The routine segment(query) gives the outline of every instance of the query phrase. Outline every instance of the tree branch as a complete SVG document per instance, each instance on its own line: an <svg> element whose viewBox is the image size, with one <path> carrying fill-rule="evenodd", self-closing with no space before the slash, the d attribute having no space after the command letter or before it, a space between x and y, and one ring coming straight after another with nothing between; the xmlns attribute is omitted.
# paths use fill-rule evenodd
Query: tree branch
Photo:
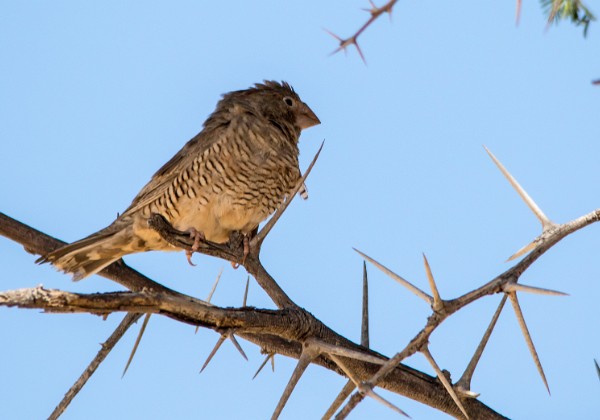
<svg viewBox="0 0 600 420"><path fill-rule="evenodd" d="M146 278L121 262L108 267L100 275L117 278L119 283L139 293L121 292L106 294L85 295L55 291L45 291L39 288L5 292L1 294L0 304L4 306L18 305L65 312L83 311L98 314L105 314L116 310L140 313L157 313L188 324L199 325L219 331L228 328L234 328L239 336L258 345L267 353L277 353L298 359L301 355L303 342L310 338L318 339L322 342L386 360L382 355L352 342L336 333L302 308L292 305L279 310L267 310L248 307L242 308L220 308L186 295L180 294ZM408 397L456 417L462 414L437 379L403 365L398 365L377 386ZM24 245L29 252L45 254L59 246L61 242L0 213L0 233ZM379 369L378 365L350 358L344 358L346 365L362 381L368 381ZM485 419L505 418L478 400L465 401L465 409L474 417ZM257 259L249 258L244 265L261 285L277 285ZM345 376L340 368L325 355L321 355L312 362ZM224 255L226 259L231 255L230 250L212 250L205 253ZM242 249L235 248L234 255L241 256Z"/></svg>
<svg viewBox="0 0 600 420"><path fill-rule="evenodd" d="M127 331L141 316L141 314L132 313L128 313L124 318L115 331L111 335L102 345L96 356L68 391L47 420L55 420L59 418L74 398L93 374L101 363L103 362L110 352Z"/></svg>

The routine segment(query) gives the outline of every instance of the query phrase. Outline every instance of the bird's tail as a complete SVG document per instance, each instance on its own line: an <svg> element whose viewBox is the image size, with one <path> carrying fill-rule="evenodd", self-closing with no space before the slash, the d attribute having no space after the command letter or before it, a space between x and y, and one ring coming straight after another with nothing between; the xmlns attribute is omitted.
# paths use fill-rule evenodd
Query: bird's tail
<svg viewBox="0 0 600 420"><path fill-rule="evenodd" d="M39 258L36 263L44 263L49 262L59 270L67 273L71 273L74 281L81 280L100 271L123 256L133 251L128 250L129 238L126 229L117 227L116 223L98 232L78 241L60 248L43 257Z"/></svg>

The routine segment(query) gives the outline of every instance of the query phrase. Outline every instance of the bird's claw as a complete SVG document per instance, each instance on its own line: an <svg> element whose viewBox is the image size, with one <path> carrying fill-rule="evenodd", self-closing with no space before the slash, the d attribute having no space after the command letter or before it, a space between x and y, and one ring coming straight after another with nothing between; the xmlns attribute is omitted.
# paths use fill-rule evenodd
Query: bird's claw
<svg viewBox="0 0 600 420"><path fill-rule="evenodd" d="M187 250L185 251L186 255L186 258L190 266L195 266L197 265L193 263L192 260L193 251L191 250Z"/></svg>
<svg viewBox="0 0 600 420"><path fill-rule="evenodd" d="M190 238L194 240L194 242L191 249L186 250L186 256L188 263L192 266L197 266L191 260L193 253L198 251L200 247L200 242L205 240L205 235L201 232L192 227L192 228L188 229L189 234Z"/></svg>

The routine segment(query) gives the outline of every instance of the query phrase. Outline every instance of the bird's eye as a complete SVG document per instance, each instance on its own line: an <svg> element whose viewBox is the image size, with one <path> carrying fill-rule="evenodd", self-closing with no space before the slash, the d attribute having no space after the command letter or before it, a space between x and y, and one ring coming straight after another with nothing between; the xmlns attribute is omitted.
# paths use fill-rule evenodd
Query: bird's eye
<svg viewBox="0 0 600 420"><path fill-rule="evenodd" d="M283 100L287 106L292 107L294 104L294 102L292 98L288 97L284 97Z"/></svg>

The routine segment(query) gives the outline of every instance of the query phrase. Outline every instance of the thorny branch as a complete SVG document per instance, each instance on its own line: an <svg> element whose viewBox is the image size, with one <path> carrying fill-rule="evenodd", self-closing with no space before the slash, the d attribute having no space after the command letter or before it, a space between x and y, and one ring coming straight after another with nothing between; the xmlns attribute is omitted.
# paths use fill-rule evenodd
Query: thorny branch
<svg viewBox="0 0 600 420"><path fill-rule="evenodd" d="M397 0L390 0L382 6L378 7L370 0L369 1L371 6L369 9L365 9L370 15L369 19L349 38L342 38L327 30L328 33L339 41L339 47L331 53L334 54L342 50L346 51L347 47L354 46L356 49L364 63L367 63L358 43L358 37L382 15L387 13L390 17L394 6L397 2Z"/></svg>
<svg viewBox="0 0 600 420"><path fill-rule="evenodd" d="M39 288L0 293L0 305L39 308L54 312L86 312L104 314L116 311L128 311L134 313L160 313L181 321L214 329L235 328L241 336L259 345L265 350L298 358L301 353L301 347L288 344L287 340L303 341L308 337L317 337L337 346L349 348L368 355L382 356L357 345L334 333L301 308L273 311L261 310L252 308L226 309L213 306L188 296L182 295L147 280L120 262L118 268L124 272L122 283L127 287L147 282L147 286L140 295L127 292L90 296L71 294L67 292L45 291ZM425 403L455 416L459 415L448 399L439 399L440 386L434 379L396 363L417 352L443 319L435 314L429 318L426 326L407 346L385 365L387 371L377 370L373 364L354 360L352 367L361 379ZM564 237L588 225L600 220L600 209L562 225L553 231L542 245L513 267L481 287L458 298L444 302L446 317L483 296L501 292L502 284L513 281L546 251ZM51 245L55 240L0 213L0 233L24 245L28 250L40 254L49 252L56 247ZM484 418L502 418L497 414L475 400L468 399L465 409L470 413L478 413ZM318 357L314 362L342 374L329 360ZM189 241L189 236L183 234L176 240ZM115 269L110 267L106 270L110 273ZM263 275L261 271L257 271L257 276ZM222 257L229 255L223 251ZM439 393L434 399L433 394Z"/></svg>
<svg viewBox="0 0 600 420"><path fill-rule="evenodd" d="M83 387L99 366L105 359L116 344L133 324L139 319L141 315L136 313L128 313L116 329L101 347L100 351L68 391L61 402L57 406L47 420L55 420L59 418L71 402Z"/></svg>
<svg viewBox="0 0 600 420"><path fill-rule="evenodd" d="M162 314L175 320L193 325L198 325L218 331L235 328L238 335L258 345L266 353L276 353L295 358L301 357L302 343L309 337L317 338L336 347L349 349L368 357L377 357L385 362L385 356L354 343L336 333L302 308L294 306L278 310L266 310L249 307L239 308L221 308L161 286L138 273L121 262L116 265L122 274L120 284L137 293L125 292L106 294L82 295L59 291L47 291L41 288L25 289L0 293L0 305L43 309L54 312L87 312L97 314L104 314L116 311ZM435 378L400 364L379 386L408 397L455 416L459 413L451 399L445 397L443 389ZM0 213L0 234L20 243L30 252L40 255L51 252L61 242ZM377 372L377 365L356 359L346 359L348 365L361 380L365 381ZM483 419L499 419L503 417L476 399L465 405L469 412L476 413ZM258 266L262 269L253 269L263 284L268 284L271 279L252 254L246 258L246 268ZM342 372L328 357L320 356L312 361L343 376ZM217 255L227 260L231 254L241 256L244 250L241 246L231 251L211 250L212 255ZM116 267L110 266L99 275L112 277ZM190 237L184 234L186 240Z"/></svg>
<svg viewBox="0 0 600 420"><path fill-rule="evenodd" d="M583 26L583 35L586 36L591 22L596 20L596 18L587 6L580 0L540 0L542 7L548 16L548 25L556 21L570 19L572 23L578 26ZM338 41L338 48L333 51L332 55L340 51L346 51L348 47L355 47L363 62L366 63L363 53L358 43L358 39L363 33L368 28L383 15L387 14L391 17L393 9L398 0L389 0L383 5L378 7L372 0L369 0L370 7L362 10L367 11L370 15L363 25L349 37L343 38L326 29L327 32ZM522 6L522 0L516 0L515 13L515 20L517 25L519 24Z"/></svg>
<svg viewBox="0 0 600 420"><path fill-rule="evenodd" d="M291 300L259 262L259 247L255 247L246 258L243 265L278 306L279 310L267 310L244 306L240 308L222 308L164 287L129 268L121 260L99 274L113 279L131 291L88 295L36 288L0 292L0 306L16 306L24 308L40 308L50 312L86 312L105 316L117 311L130 313L122 323L124 330L142 314L160 314L181 322L212 329L224 337L234 340L233 333L260 346L263 352L270 355L277 353L299 359L299 364L272 418L277 418L305 368L313 362L350 379L340 395L348 396L353 387L357 389L335 418L344 418L367 395L403 414L403 411L374 393L373 388L378 386L408 397L459 418L497 419L503 417L476 399L477 395L469 390L470 380L503 305L504 299L460 381L454 385L438 366L428 348L430 337L446 318L477 300L498 293L510 298L524 335L542 378L544 374L516 297L518 291L557 295L561 292L517 284L519 277L542 255L563 238L590 224L600 221L600 208L568 223L555 224L544 216L542 220L543 232L527 247L530 253L512 267L480 287L455 299L445 300L440 296L428 260L424 257L425 267L431 290L431 296L365 254L361 255L427 302L433 309L422 330L400 351L390 359L368 348L368 331L361 338L363 345L356 344L338 334ZM28 252L44 255L61 246L62 242L0 213L0 234L22 244ZM189 235L174 229L158 214L149 223L164 239L186 250L193 245ZM201 245L200 252L233 261L242 261L243 242L234 238L228 245L220 245L206 242ZM418 352L423 353L439 375L437 379L399 363ZM543 214L529 196L492 155L495 162L536 215ZM92 371L83 375L70 392L72 398L90 376ZM70 400L63 401L52 415L57 418ZM122 333L115 332L111 338L114 343L105 345L109 351ZM95 359L96 367L106 355L106 351ZM363 326L368 322L368 313L363 314ZM341 405L338 397L333 407Z"/></svg>
<svg viewBox="0 0 600 420"><path fill-rule="evenodd" d="M549 392L548 384L516 297L516 291L526 291L543 294L564 295L560 292L516 284L520 277L541 255L565 237L588 225L600 221L600 208L563 225L558 225L548 219L533 200L498 160L486 149L488 154L533 213L539 218L542 224L542 233L526 248L527 252L531 251L525 258L506 271L482 286L456 299L445 301L435 297L437 290L426 259L425 266L434 296L430 296L386 267L360 251L356 251L391 277L427 302L433 308L433 314L428 318L425 326L408 344L404 349L389 359L367 383L368 388L376 386L397 364L417 352L426 351L430 336L444 320L454 313L482 297L498 293L505 293L511 299L522 331L537 368L544 383ZM366 396L364 392L355 392L336 418L344 419ZM499 313L496 313L490 327L486 332L474 357L479 358ZM473 398L478 396L467 387L467 381L462 381L457 387L466 397ZM467 373L469 381L475 366L469 366L472 372ZM521 255L525 253L520 251L516 254ZM504 304L503 298L500 309Z"/></svg>

